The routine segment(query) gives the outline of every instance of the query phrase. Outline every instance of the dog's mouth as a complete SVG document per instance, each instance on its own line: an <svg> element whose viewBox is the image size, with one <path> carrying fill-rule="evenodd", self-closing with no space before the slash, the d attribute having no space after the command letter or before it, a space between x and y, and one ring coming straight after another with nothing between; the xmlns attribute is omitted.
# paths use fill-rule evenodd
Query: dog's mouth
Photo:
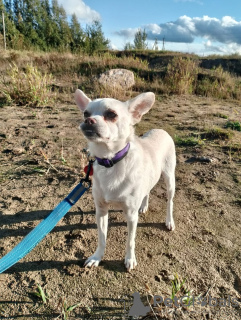
<svg viewBox="0 0 241 320"><path fill-rule="evenodd" d="M85 136L89 138L92 137L100 137L100 134L98 132L91 130L84 130L83 132Z"/></svg>
<svg viewBox="0 0 241 320"><path fill-rule="evenodd" d="M82 124L81 123L80 128L85 136L86 138L91 139L97 138L101 137L100 133L98 132L96 127L92 125L91 126L86 124Z"/></svg>

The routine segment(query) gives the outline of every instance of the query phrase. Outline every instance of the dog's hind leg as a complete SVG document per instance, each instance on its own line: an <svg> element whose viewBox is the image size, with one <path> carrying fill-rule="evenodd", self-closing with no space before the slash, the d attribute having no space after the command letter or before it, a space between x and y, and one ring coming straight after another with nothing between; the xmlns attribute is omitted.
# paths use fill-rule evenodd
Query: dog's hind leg
<svg viewBox="0 0 241 320"><path fill-rule="evenodd" d="M108 205L105 203L97 204L96 205L96 219L98 230L98 245L97 249L93 255L88 258L85 262L85 266L87 267L98 266L104 254L106 245L106 241L108 224Z"/></svg>
<svg viewBox="0 0 241 320"><path fill-rule="evenodd" d="M149 203L149 194L145 196L143 200L140 208L139 209L139 213L143 213L147 212Z"/></svg>
<svg viewBox="0 0 241 320"><path fill-rule="evenodd" d="M168 230L172 231L175 229L175 225L173 217L173 199L175 192L175 176L174 169L167 172L163 171L163 176L166 183L167 191L167 211L166 222L166 226Z"/></svg>

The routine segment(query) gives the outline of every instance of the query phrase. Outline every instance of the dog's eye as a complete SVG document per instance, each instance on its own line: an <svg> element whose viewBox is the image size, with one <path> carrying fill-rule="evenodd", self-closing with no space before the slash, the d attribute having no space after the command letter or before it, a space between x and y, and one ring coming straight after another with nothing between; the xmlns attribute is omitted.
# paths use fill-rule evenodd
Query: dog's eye
<svg viewBox="0 0 241 320"><path fill-rule="evenodd" d="M107 110L104 115L105 119L110 120L114 120L117 116L117 115L114 111L110 110Z"/></svg>
<svg viewBox="0 0 241 320"><path fill-rule="evenodd" d="M87 118L91 116L90 112L88 111L84 111L84 118Z"/></svg>

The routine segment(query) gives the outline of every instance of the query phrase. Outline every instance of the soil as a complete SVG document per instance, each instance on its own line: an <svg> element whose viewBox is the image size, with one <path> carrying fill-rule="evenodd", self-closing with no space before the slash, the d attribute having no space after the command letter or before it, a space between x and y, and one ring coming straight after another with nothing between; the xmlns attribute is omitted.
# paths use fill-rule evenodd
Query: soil
<svg viewBox="0 0 241 320"><path fill-rule="evenodd" d="M216 100L194 96L178 96L166 97L158 96L154 107L142 120L135 130L138 135L150 129L159 127L167 130L177 142L176 194L174 204L175 232L168 232L165 227L166 193L162 179L151 192L149 209L147 213L140 215L136 241L137 268L130 273L126 272L123 262L127 232L126 223L121 212L110 210L107 249L103 260L98 268L84 269L84 260L96 250L97 238L94 203L91 192L87 192L44 240L18 263L0 275L0 319L124 319L133 304L133 293L138 292L144 305L153 307L144 319L241 319L241 213L241 132L224 129L227 120L241 120L241 102ZM83 175L82 149L86 147L86 142L78 128L82 118L76 106L68 102L64 105L33 109L15 106L5 106L0 109L0 173L0 257L5 255L45 217L72 189ZM209 302L202 306L191 301L190 306L166 306L164 302L154 307L155 295L170 299L173 288L175 297L182 297L188 293L196 297L201 296ZM38 296L38 285L45 293L47 300ZM178 285L185 279L183 286L178 291Z"/></svg>

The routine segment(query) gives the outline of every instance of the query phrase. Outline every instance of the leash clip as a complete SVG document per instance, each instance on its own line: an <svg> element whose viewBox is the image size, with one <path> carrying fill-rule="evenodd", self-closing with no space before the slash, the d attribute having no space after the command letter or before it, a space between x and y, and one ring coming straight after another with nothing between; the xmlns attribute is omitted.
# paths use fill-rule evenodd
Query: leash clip
<svg viewBox="0 0 241 320"><path fill-rule="evenodd" d="M93 175L93 163L95 160L90 159L88 165L89 166L84 167L88 170L85 170L86 174L85 178L81 179L82 184L84 182L89 184L89 187L88 188L92 187L91 186L91 181L89 177L92 175Z"/></svg>

